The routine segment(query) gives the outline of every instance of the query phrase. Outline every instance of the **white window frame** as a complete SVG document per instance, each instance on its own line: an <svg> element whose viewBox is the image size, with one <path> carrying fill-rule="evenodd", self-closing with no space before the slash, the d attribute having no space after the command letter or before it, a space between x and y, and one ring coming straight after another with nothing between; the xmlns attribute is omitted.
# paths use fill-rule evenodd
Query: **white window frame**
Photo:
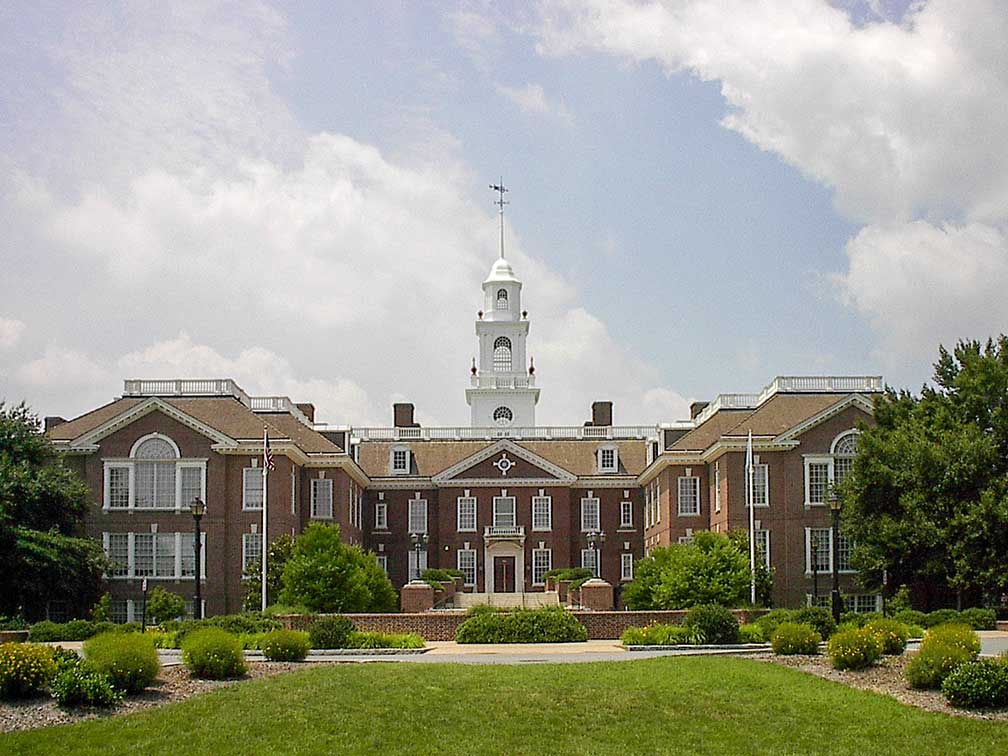
<svg viewBox="0 0 1008 756"><path fill-rule="evenodd" d="M334 513L334 493L333 480L329 478L312 478L310 489L310 519L329 520L333 519ZM321 500L323 490L328 490L328 514L321 506L327 502Z"/></svg>
<svg viewBox="0 0 1008 756"><path fill-rule="evenodd" d="M388 575L388 559L387 555L383 554L374 555L378 564L382 569L386 576Z"/></svg>
<svg viewBox="0 0 1008 756"><path fill-rule="evenodd" d="M247 467L243 469L242 486L242 507L243 511L258 511L262 509L262 505L263 491L262 492L263 479L262 468L258 467ZM250 489L249 484L250 480L254 480L258 478L259 491L260 491L258 504L250 503L249 498Z"/></svg>
<svg viewBox="0 0 1008 756"><path fill-rule="evenodd" d="M409 475L410 471L411 454L409 446L405 445L393 445L389 452L389 469L391 475ZM396 457L397 453L401 453L405 455L405 466L401 465L397 466L396 461Z"/></svg>
<svg viewBox="0 0 1008 756"><path fill-rule="evenodd" d="M869 613L881 611L881 598L880 594L853 594L844 597L847 610L856 613ZM871 599L871 607L867 606L867 599Z"/></svg>
<svg viewBox="0 0 1008 756"><path fill-rule="evenodd" d="M408 534L424 534L428 533L428 501L417 494L416 496L408 501ZM422 524L420 520L422 514Z"/></svg>
<svg viewBox="0 0 1008 756"><path fill-rule="evenodd" d="M619 527L622 529L633 529L633 502L628 500L624 500L620 502L620 522Z"/></svg>
<svg viewBox="0 0 1008 756"><path fill-rule="evenodd" d="M692 475L684 475L678 477L677 488L677 494L678 515L681 517L697 517L702 515L702 511L700 481L700 477ZM696 504L695 511L684 511L684 493L689 493L684 490L684 485L692 486Z"/></svg>
<svg viewBox="0 0 1008 756"><path fill-rule="evenodd" d="M625 552L621 554L621 581L632 581L634 576L634 563L633 554L629 552Z"/></svg>
<svg viewBox="0 0 1008 756"><path fill-rule="evenodd" d="M597 465L599 473L617 473L619 469L619 460L618 447L615 445L604 445L599 448L597 452ZM604 458L607 452L612 452L611 464L604 464Z"/></svg>
<svg viewBox="0 0 1008 756"><path fill-rule="evenodd" d="M531 510L531 516L532 530L538 532L548 532L552 531L552 497L541 492L532 498ZM543 515L545 512L545 526L542 525ZM537 505L539 505L539 512L537 513Z"/></svg>
<svg viewBox="0 0 1008 756"><path fill-rule="evenodd" d="M424 549L418 552L412 548L408 550L407 566L408 568L407 582L412 581L417 577L417 557L418 553L420 565L418 574L422 574L428 567L428 550Z"/></svg>
<svg viewBox="0 0 1008 756"><path fill-rule="evenodd" d="M492 524L494 528L512 528L517 527L517 506L516 497L503 492L500 496L493 496ZM508 519L506 516L510 510L509 518L511 524L503 524L503 520Z"/></svg>
<svg viewBox="0 0 1008 756"><path fill-rule="evenodd" d="M823 506L828 506L829 492L833 484L833 458L829 455L809 455L804 457L804 505L806 508ZM811 497L811 469L813 465L824 465L826 468L826 483L824 487L822 501L813 501Z"/></svg>
<svg viewBox="0 0 1008 756"><path fill-rule="evenodd" d="M258 532L242 533L242 567L241 574L244 575L247 570L254 564L256 560L261 560L262 540L262 533ZM254 547L251 545L255 542Z"/></svg>
<svg viewBox="0 0 1008 756"><path fill-rule="evenodd" d="M387 502L382 499L375 502L375 530L388 530L388 509Z"/></svg>
<svg viewBox="0 0 1008 756"><path fill-rule="evenodd" d="M583 548L581 551L581 567L592 571L592 576L598 576L600 573L597 564L600 557L601 549Z"/></svg>
<svg viewBox="0 0 1008 756"><path fill-rule="evenodd" d="M456 564L457 569L463 572L464 586L475 586L477 579L477 553L475 549L469 548L461 548L457 550ZM471 559L471 567L463 564L463 555L466 560Z"/></svg>
<svg viewBox="0 0 1008 756"><path fill-rule="evenodd" d="M825 538L827 551L826 568L821 568L818 570L819 574L832 574L833 570L833 557L832 528L828 527L805 527L805 572L807 577L813 575L812 564L812 553L811 549L812 535L813 531L827 534Z"/></svg>
<svg viewBox="0 0 1008 756"><path fill-rule="evenodd" d="M476 532L478 521L478 504L477 497L469 495L468 491L464 495L457 497L456 518L456 528L457 532ZM467 508L471 506L471 512L463 512L463 507Z"/></svg>
<svg viewBox="0 0 1008 756"><path fill-rule="evenodd" d="M754 463L753 468L753 499L754 507L769 507L769 471L767 463ZM760 478L762 473L762 481Z"/></svg>
<svg viewBox="0 0 1008 756"><path fill-rule="evenodd" d="M532 586L541 586L545 584L545 574L552 569L552 549L548 548L536 548L532 550L531 558L532 572ZM540 563L537 558L545 556L545 563Z"/></svg>
<svg viewBox="0 0 1008 756"><path fill-rule="evenodd" d="M102 532L102 543L106 556L110 556L112 538L120 539L125 535L127 540L127 558L125 570L106 576L112 580L129 580L147 578L151 580L183 580L194 576L183 573L183 541L191 549L192 533L188 531L159 533L153 530L139 532ZM137 572L137 539L151 539L151 568L149 574L142 575ZM172 571L168 574L158 574L158 544L169 540L172 553ZM201 533L200 579L206 579L206 531Z"/></svg>
<svg viewBox="0 0 1008 756"><path fill-rule="evenodd" d="M599 531L601 528L600 524L601 520L601 509L600 498L595 496L590 491L588 496L581 498L580 503L580 510L581 532ZM592 516L592 508L594 512Z"/></svg>
<svg viewBox="0 0 1008 756"><path fill-rule="evenodd" d="M720 471L720 460L716 460L714 467L714 503L715 513L719 513L721 509Z"/></svg>
<svg viewBox="0 0 1008 756"><path fill-rule="evenodd" d="M757 559L762 555L765 566L769 569L771 566L771 537L770 530L765 528L755 530L756 550ZM761 548L760 542L762 538L765 548Z"/></svg>

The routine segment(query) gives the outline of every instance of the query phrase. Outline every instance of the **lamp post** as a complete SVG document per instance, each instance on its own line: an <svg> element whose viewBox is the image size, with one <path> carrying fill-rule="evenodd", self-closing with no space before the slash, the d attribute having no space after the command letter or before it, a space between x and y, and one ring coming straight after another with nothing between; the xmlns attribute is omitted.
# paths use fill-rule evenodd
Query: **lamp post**
<svg viewBox="0 0 1008 756"><path fill-rule="evenodd" d="M832 583L831 604L834 621L839 624L841 613L841 600L839 586L838 553L838 543L839 521L842 507L842 500L835 491L831 491L829 504L832 518L831 540L832 544Z"/></svg>
<svg viewBox="0 0 1008 756"><path fill-rule="evenodd" d="M205 511L205 503L198 497L194 497L190 509L194 522L194 575L195 585L193 615L195 619L202 619L201 580L200 576L201 572L201 544L200 521Z"/></svg>
<svg viewBox="0 0 1008 756"><path fill-rule="evenodd" d="M587 541L594 554L595 577L600 577L601 568L600 561L600 549L606 539L606 535L604 531L596 531L592 530L587 535Z"/></svg>
<svg viewBox="0 0 1008 756"><path fill-rule="evenodd" d="M416 566L416 574L414 579L418 581L421 579L420 558L421 552L426 549L429 540L427 533L411 533L410 537L416 556L415 562Z"/></svg>

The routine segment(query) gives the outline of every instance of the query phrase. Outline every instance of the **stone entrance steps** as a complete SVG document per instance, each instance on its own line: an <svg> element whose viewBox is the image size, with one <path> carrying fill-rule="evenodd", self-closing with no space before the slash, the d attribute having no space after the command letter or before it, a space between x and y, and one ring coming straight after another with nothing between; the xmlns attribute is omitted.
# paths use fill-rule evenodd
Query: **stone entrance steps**
<svg viewBox="0 0 1008 756"><path fill-rule="evenodd" d="M467 609L476 605L487 605L505 608L530 608L553 607L560 605L558 593L554 591L548 592L510 593L459 593L454 596L454 603L456 608Z"/></svg>

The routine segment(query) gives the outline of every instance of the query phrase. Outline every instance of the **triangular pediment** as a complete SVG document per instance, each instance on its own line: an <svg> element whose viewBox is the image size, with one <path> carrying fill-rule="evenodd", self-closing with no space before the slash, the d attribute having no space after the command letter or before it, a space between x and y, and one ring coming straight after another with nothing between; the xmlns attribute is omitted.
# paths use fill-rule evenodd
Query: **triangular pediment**
<svg viewBox="0 0 1008 756"><path fill-rule="evenodd" d="M518 482L557 483L572 484L576 479L575 475L510 440L503 439L462 460L432 477L433 483L442 485L476 481L485 482Z"/></svg>
<svg viewBox="0 0 1008 756"><path fill-rule="evenodd" d="M159 412L195 430L218 444L230 446L236 445L236 441L223 433L157 397L152 397L137 404L69 443L70 448L87 448L133 422L153 412Z"/></svg>
<svg viewBox="0 0 1008 756"><path fill-rule="evenodd" d="M777 443L795 441L802 434L834 417L850 407L858 408L869 415L873 415L873 404L871 399L861 394L851 394L835 404L816 414L775 437L772 442Z"/></svg>

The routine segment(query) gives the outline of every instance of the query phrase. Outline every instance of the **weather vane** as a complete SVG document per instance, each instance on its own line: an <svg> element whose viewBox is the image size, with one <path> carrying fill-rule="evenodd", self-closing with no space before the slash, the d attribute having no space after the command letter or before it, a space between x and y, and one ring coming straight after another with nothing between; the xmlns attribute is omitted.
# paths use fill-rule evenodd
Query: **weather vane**
<svg viewBox="0 0 1008 756"><path fill-rule="evenodd" d="M500 228L500 258L504 260L504 206L510 203L504 199L504 194L509 191L504 185L501 177L499 184L491 184L489 188L499 194L499 198L493 203L499 207Z"/></svg>

